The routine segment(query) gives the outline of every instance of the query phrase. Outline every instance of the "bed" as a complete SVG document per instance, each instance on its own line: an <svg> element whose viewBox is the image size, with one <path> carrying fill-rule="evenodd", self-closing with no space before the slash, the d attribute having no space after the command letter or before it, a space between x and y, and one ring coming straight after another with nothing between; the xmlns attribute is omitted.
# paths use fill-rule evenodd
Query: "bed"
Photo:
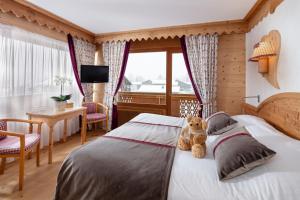
<svg viewBox="0 0 300 200"><path fill-rule="evenodd" d="M65 160L59 173L55 199L168 199L172 200L207 199L226 199L230 200L237 199L273 199L300 199L300 168L300 142L290 136L297 138L300 134L300 95L296 93L286 93L277 95L268 99L257 108L248 105L244 106L246 112L253 115L242 115L234 116L240 126L244 126L258 141L276 151L276 156L266 164L256 168L245 174L226 181L219 181L215 163L212 153L211 144L216 136L209 136L207 142L207 156L203 159L194 159L190 152L179 151L176 147L176 142L182 127L186 125L184 119L151 114L141 114L119 128L112 131L105 136L71 153ZM116 152L98 152L99 145L107 149L117 149L125 143L129 143L122 153ZM104 140L113 140L112 144L105 147L110 141ZM103 154L101 162L97 159ZM283 131L278 131L275 126Z"/></svg>

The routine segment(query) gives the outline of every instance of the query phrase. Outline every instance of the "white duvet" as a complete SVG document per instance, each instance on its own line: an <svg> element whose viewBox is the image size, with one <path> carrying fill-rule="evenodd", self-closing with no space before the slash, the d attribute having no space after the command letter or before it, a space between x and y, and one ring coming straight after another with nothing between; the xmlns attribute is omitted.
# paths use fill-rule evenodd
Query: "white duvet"
<svg viewBox="0 0 300 200"><path fill-rule="evenodd" d="M263 120L254 116L242 115L233 117L242 125L260 142L273 150L277 153L268 163L238 177L225 181L219 181L217 173L216 164L213 157L210 145L216 136L209 136L207 142L207 156L203 159L196 159L192 157L191 152L185 152L177 149L175 156L170 180L168 198L170 200L261 200L295 200L300 199L300 141L292 139L278 131Z"/></svg>

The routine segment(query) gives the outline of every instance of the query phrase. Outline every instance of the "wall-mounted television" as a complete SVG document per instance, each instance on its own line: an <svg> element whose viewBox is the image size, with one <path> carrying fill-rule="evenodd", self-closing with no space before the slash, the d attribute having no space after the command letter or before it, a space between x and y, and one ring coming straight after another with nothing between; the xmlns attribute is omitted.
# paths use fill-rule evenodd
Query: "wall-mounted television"
<svg viewBox="0 0 300 200"><path fill-rule="evenodd" d="M84 83L103 83L108 82L109 78L109 68L108 66L90 65L81 65L81 82Z"/></svg>

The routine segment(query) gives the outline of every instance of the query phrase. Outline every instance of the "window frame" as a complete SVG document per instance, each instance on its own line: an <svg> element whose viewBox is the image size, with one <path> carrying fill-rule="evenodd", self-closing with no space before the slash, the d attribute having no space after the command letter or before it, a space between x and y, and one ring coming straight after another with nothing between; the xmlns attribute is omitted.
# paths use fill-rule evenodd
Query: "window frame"
<svg viewBox="0 0 300 200"><path fill-rule="evenodd" d="M182 51L180 47L148 47L142 48L144 47L140 47L136 48L130 49L129 53L141 53L162 52L166 52L166 92L164 93L155 93L156 94L159 95L165 95L166 103L161 105L150 104L148 105L153 105L153 107L164 107L166 110L167 115L171 115L172 105L172 98L175 97L175 98L182 97L187 97L187 98L191 97L191 98L195 96L194 94L173 94L172 91L172 55L175 53L182 53ZM134 103L122 103L120 104L126 107L134 107L142 104ZM120 93L127 94L125 93L132 94L140 94L142 93L140 92L122 92ZM154 94L154 93L149 93L145 92L141 94L147 95L149 95Z"/></svg>
<svg viewBox="0 0 300 200"><path fill-rule="evenodd" d="M168 73L167 72L167 68L166 70L166 92L163 93L159 92L127 92L121 91L121 93L125 93L138 94L147 94L151 95L149 94L166 95L167 93L167 80L168 76L167 78ZM147 50L135 51L129 51L129 57L131 53L151 53L164 52L166 55L166 59L167 57L168 52L165 50L157 50L157 49L154 51L149 50L145 51ZM166 61L166 67L167 65L167 59ZM128 69L127 67L129 66L127 66L126 69ZM124 77L125 79L125 74ZM126 72L125 73L126 75Z"/></svg>

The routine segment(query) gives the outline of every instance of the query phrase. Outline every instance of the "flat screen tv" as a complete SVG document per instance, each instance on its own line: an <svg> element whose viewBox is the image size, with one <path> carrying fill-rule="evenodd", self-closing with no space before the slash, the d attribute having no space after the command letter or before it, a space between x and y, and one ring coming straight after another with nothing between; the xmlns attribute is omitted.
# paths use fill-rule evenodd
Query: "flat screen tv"
<svg viewBox="0 0 300 200"><path fill-rule="evenodd" d="M107 66L88 65L87 65L81 65L81 82L84 83L103 83L108 82L109 72L109 67Z"/></svg>

